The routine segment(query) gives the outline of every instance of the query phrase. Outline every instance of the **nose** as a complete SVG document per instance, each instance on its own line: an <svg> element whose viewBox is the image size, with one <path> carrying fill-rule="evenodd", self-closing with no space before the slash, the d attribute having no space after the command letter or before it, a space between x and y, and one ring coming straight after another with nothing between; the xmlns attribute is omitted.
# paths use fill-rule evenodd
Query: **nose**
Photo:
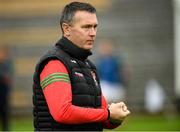
<svg viewBox="0 0 180 132"><path fill-rule="evenodd" d="M95 35L96 37L96 32L97 32L95 28L91 28L89 32L89 35L94 37Z"/></svg>

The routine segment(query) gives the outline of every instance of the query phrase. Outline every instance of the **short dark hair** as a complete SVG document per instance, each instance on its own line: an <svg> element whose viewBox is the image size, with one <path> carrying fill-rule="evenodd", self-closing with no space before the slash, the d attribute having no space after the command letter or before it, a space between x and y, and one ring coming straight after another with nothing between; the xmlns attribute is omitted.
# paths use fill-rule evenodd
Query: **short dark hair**
<svg viewBox="0 0 180 132"><path fill-rule="evenodd" d="M73 18L76 12L79 11L86 11L92 13L96 13L96 9L90 4L89 3L77 2L72 2L68 4L64 7L64 8L62 12L60 20L60 25L63 33L62 25L63 23L72 24Z"/></svg>

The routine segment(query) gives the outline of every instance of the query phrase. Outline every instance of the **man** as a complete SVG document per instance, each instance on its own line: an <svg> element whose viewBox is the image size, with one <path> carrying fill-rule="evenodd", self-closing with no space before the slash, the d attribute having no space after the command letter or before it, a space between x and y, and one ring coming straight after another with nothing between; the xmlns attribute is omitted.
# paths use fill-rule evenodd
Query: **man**
<svg viewBox="0 0 180 132"><path fill-rule="evenodd" d="M9 48L4 44L0 46L0 121L2 125L2 131L8 131L9 129L9 94L12 82L12 65L9 53Z"/></svg>
<svg viewBox="0 0 180 132"><path fill-rule="evenodd" d="M34 76L33 99L34 105L34 124L35 130L39 131L43 130L58 131L76 131L80 130L97 131L101 131L105 128L114 128L120 125L127 115L130 113L126 106L123 102L112 104L108 108L105 100L101 92L100 85L95 66L87 59L90 54L91 56L91 49L93 48L93 44L95 40L97 28L98 23L96 15L96 9L92 6L90 4L77 2L73 2L65 6L60 21L63 37L57 42L55 46L44 55L40 60L36 67L36 70Z"/></svg>
<svg viewBox="0 0 180 132"><path fill-rule="evenodd" d="M129 79L130 71L128 67L129 66L124 63L124 59L121 54L120 56L121 52L120 54L119 52L117 57L115 53L116 53L115 48L113 42L109 39L105 39L100 42L98 49L99 56L96 63L97 65L98 72L100 79L102 92L105 97L108 104L121 101L125 101L126 99L126 88L128 84Z"/></svg>

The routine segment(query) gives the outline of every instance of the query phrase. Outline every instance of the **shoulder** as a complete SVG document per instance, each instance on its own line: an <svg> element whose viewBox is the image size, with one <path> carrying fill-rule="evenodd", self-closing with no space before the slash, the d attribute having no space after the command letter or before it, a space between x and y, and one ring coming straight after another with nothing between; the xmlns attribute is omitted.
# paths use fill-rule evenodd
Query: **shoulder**
<svg viewBox="0 0 180 132"><path fill-rule="evenodd" d="M59 71L63 72L67 72L66 66L59 60L55 59L56 60L50 60L44 67L43 72L45 70L49 72L53 72L51 73L55 72L59 72Z"/></svg>
<svg viewBox="0 0 180 132"><path fill-rule="evenodd" d="M57 60L50 60L44 67L40 75L41 80L46 77L50 75L55 73L59 73L68 74L67 68L65 66L61 61Z"/></svg>

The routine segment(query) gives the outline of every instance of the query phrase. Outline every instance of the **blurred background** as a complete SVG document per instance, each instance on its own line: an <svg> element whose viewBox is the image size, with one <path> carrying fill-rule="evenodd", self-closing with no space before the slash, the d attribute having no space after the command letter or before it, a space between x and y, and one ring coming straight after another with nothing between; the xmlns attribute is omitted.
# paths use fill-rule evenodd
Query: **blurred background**
<svg viewBox="0 0 180 132"><path fill-rule="evenodd" d="M113 52L115 56L123 58L123 62L126 70L126 84L124 88L125 93L125 101L131 111L131 114L121 127L114 130L154 130L180 130L179 121L180 123L180 47L180 0L81 0L90 3L96 7L99 24L96 42L91 59L98 64L98 59L103 49L101 45L105 40L110 41L114 48ZM8 91L9 95L9 106L8 110L9 120L9 130L33 130L32 111L32 79L35 66L40 56L59 40L62 34L61 33L59 22L61 11L65 4L71 2L71 0L0 0L0 43L1 53L8 48L7 60L11 60L10 67L8 74L11 84ZM0 74L5 71L0 65Z"/></svg>

